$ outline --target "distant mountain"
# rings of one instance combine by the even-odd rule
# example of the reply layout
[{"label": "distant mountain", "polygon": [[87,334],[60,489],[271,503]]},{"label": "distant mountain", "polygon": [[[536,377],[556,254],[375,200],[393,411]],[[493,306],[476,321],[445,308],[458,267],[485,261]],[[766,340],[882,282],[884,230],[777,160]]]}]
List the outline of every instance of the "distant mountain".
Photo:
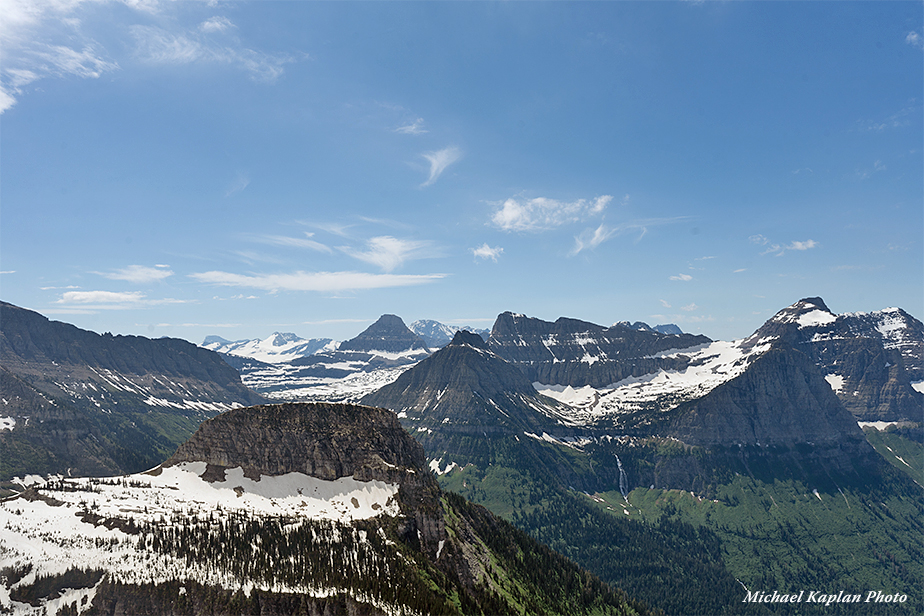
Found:
[{"label": "distant mountain", "polygon": [[431,349],[439,348],[444,346],[450,342],[457,331],[464,329],[481,335],[483,339],[487,340],[490,334],[490,330],[446,325],[437,321],[431,320],[416,320],[408,326],[410,330],[419,335]]},{"label": "distant mountain", "polygon": [[0,413],[4,418],[0,432],[0,480],[27,474],[114,474],[144,470],[162,461],[206,419],[224,410],[265,401],[262,397],[244,387],[238,373],[213,352],[179,339],[102,335],[48,319],[35,312],[0,301],[0,387],[3,393]]},{"label": "distant mountain", "polygon": [[362,403],[394,410],[404,425],[423,444],[431,458],[445,459],[448,465],[454,458],[460,461],[484,456],[482,436],[492,438],[521,435],[527,432],[538,436],[561,425],[555,418],[566,420],[569,409],[566,405],[537,394],[531,383],[520,370],[491,352],[481,336],[461,329],[449,344],[399,376],[395,381],[362,398]]},{"label": "distant mountain", "polygon": [[326,338],[304,339],[292,333],[286,333],[274,332],[270,337],[263,339],[229,341],[217,336],[207,336],[200,346],[224,354],[251,359],[264,363],[280,363],[307,356],[323,350],[336,350],[336,344],[332,339]]},{"label": "distant mountain", "polygon": [[409,351],[428,351],[427,346],[423,339],[406,327],[402,319],[395,315],[386,314],[381,316],[378,320],[354,338],[340,344],[339,350],[346,351],[354,351],[376,353],[405,353]]},{"label": "distant mountain", "polygon": [[503,521],[454,494],[443,494],[426,466],[423,450],[401,427],[393,413],[356,405],[286,404],[232,410],[206,422],[167,462],[147,472],[111,480],[69,478],[39,483],[0,504],[0,520],[6,532],[0,609],[9,610],[14,602],[39,612],[123,614],[204,613],[239,614],[462,614],[551,613],[625,615],[644,613],[644,608]]},{"label": "distant mountain", "polygon": [[553,323],[506,311],[497,317],[489,341],[489,348],[499,356],[517,365],[531,381],[546,384],[580,387],[584,386],[603,387],[631,377],[640,377],[663,369],[676,370],[685,365],[685,358],[665,353],[711,343],[707,337],[687,334],[671,335],[620,324],[608,328],[591,323],[562,317]]},{"label": "distant mountain", "polygon": [[682,335],[683,333],[679,326],[672,324],[660,324],[652,327],[643,322],[637,322],[631,323],[628,321],[620,321],[613,325],[618,325],[641,331],[654,331],[660,333],[674,335]]},{"label": "distant mountain", "polygon": [[309,355],[271,364],[251,358],[239,359],[226,356],[226,360],[240,371],[243,382],[252,389],[272,399],[291,401],[354,401],[392,381],[402,372],[431,353],[423,339],[408,329],[398,316],[384,315],[356,337],[339,344],[331,343],[324,349]]}]

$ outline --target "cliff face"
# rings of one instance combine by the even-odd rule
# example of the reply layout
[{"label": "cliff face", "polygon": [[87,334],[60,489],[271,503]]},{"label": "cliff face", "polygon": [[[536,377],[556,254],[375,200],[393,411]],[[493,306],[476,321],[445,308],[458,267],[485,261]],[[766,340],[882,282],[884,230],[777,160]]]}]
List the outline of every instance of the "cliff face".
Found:
[{"label": "cliff face", "polygon": [[533,382],[559,385],[603,387],[629,377],[640,376],[661,370],[675,370],[684,368],[682,361],[671,358],[651,356],[668,350],[689,348],[710,342],[705,336],[664,334],[651,330],[640,330],[628,325],[617,324],[609,328],[578,320],[559,317],[554,323],[507,312],[498,316],[491,333],[489,348],[500,357],[514,364]]},{"label": "cliff face", "polygon": [[690,445],[711,446],[757,445],[790,447],[799,443],[826,445],[848,442],[865,443],[865,438],[852,415],[846,411],[812,361],[804,354],[793,349],[775,348],[757,358],[742,375],[717,387],[702,398],[682,404],[670,413],[673,417],[668,434]]},{"label": "cliff face", "polygon": [[220,468],[243,467],[246,476],[276,475],[297,472],[328,481],[351,476],[362,481],[376,480],[397,483],[426,466],[424,451],[402,428],[396,416],[380,409],[350,404],[291,403],[275,405],[265,405],[232,410],[203,423],[192,437],[178,448],[177,452],[165,462],[165,466],[198,461]]},{"label": "cliff face", "polygon": [[315,403],[288,403],[276,405],[266,405],[232,410],[203,423],[192,437],[181,446],[163,465],[169,467],[184,462],[204,462],[208,465],[203,478],[209,481],[223,481],[226,469],[241,467],[247,477],[258,480],[261,475],[276,476],[297,472],[328,481],[351,476],[360,481],[380,481],[398,485],[402,510],[412,512],[413,527],[422,531],[423,537],[432,542],[444,539],[441,520],[436,514],[439,508],[439,488],[426,468],[426,457],[420,444],[404,431],[394,413],[362,405]]}]

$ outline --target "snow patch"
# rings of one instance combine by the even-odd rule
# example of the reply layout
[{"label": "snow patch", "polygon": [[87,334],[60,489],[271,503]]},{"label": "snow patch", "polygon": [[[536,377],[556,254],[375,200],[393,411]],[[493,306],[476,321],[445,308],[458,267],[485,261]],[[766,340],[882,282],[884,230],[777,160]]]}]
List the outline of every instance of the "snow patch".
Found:
[{"label": "snow patch", "polygon": [[838,318],[831,313],[823,310],[817,309],[800,315],[796,320],[800,328],[825,325],[835,322]]},{"label": "snow patch", "polygon": [[889,422],[885,421],[874,421],[872,422],[858,421],[858,424],[861,428],[870,427],[874,428],[879,431],[883,431],[892,426],[903,426],[908,424],[910,422],[894,421]]},{"label": "snow patch", "polygon": [[832,389],[836,393],[840,393],[843,387],[844,383],[844,377],[840,375],[834,374],[833,373],[827,375],[824,377]]},{"label": "snow patch", "polygon": [[16,424],[16,419],[12,417],[0,417],[0,431],[8,430],[12,431]]}]

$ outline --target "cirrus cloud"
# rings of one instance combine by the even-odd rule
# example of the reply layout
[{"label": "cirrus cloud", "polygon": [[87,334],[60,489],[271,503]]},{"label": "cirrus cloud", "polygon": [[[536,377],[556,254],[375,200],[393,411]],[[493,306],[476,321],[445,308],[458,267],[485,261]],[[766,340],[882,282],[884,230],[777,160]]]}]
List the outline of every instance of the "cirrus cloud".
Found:
[{"label": "cirrus cloud", "polygon": [[406,240],[388,236],[371,237],[367,242],[365,251],[348,247],[341,247],[340,250],[352,257],[379,267],[385,272],[390,272],[402,265],[407,261],[437,256],[432,242],[423,240]]},{"label": "cirrus cloud", "polygon": [[110,279],[117,280],[122,280],[138,284],[144,284],[162,280],[173,275],[174,272],[164,265],[158,265],[154,267],[150,267],[139,265],[132,265],[125,268],[119,269],[112,272],[93,272]]},{"label": "cirrus cloud", "polygon": [[340,272],[307,272],[301,271],[283,274],[263,274],[245,275],[219,271],[192,273],[190,277],[202,283],[224,286],[255,288],[267,291],[301,291],[336,292],[421,285],[434,282],[446,277],[446,274],[405,275],[385,274],[372,274],[352,271]]},{"label": "cirrus cloud", "polygon": [[420,187],[425,187],[431,185],[436,181],[449,165],[459,160],[462,156],[462,151],[458,148],[454,146],[421,155],[427,159],[430,164],[430,170],[428,179]]}]

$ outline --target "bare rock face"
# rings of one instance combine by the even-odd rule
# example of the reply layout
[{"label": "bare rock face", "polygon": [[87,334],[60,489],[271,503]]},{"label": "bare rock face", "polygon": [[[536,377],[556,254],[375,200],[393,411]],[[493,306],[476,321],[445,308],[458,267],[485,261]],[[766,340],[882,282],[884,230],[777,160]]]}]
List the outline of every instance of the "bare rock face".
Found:
[{"label": "bare rock face", "polygon": [[773,349],[756,360],[744,374],[716,388],[704,397],[681,405],[675,410],[670,435],[688,444],[704,446],[723,445],[769,445],[789,447],[801,443],[813,443],[819,445],[833,445],[847,442],[864,443],[865,439],[854,418],[842,405],[809,357],[796,350],[783,347]]},{"label": "bare rock face", "polygon": [[223,468],[242,467],[248,476],[270,475],[275,476],[297,472],[328,481],[351,476],[362,481],[376,480],[397,483],[409,473],[425,467],[425,456],[422,447],[404,431],[393,413],[370,407],[348,404],[304,403],[289,403],[250,407],[229,411],[203,423],[195,434],[166,462],[165,466],[196,461]]}]

